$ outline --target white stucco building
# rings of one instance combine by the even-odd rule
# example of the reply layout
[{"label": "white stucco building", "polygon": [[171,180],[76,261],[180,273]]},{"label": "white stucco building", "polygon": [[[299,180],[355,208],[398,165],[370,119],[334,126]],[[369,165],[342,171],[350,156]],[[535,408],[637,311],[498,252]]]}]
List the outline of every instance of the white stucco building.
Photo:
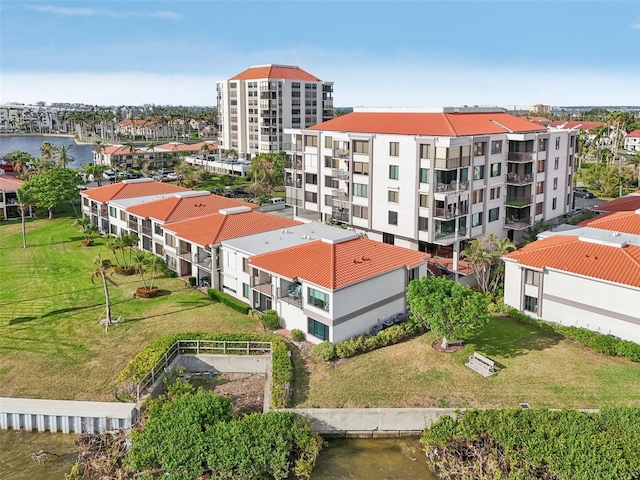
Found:
[{"label": "white stucco building", "polygon": [[624,139],[624,143],[623,145],[626,150],[631,151],[640,151],[640,129],[631,132],[625,135]]}]

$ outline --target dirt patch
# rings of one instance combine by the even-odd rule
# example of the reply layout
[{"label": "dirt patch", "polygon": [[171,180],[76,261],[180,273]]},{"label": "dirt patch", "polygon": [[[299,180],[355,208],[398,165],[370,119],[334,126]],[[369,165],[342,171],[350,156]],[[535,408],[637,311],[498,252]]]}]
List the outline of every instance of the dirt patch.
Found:
[{"label": "dirt patch", "polygon": [[195,387],[201,387],[207,391],[213,391],[232,400],[234,405],[232,411],[232,415],[236,416],[248,413],[259,412],[263,411],[264,400],[265,378],[265,374],[225,373],[221,373],[216,375],[211,373],[186,373],[181,378],[188,379]]},{"label": "dirt patch", "polygon": [[449,342],[446,349],[442,348],[442,338],[438,338],[432,343],[432,347],[437,351],[445,353],[453,353],[463,349],[465,345],[461,342]]}]

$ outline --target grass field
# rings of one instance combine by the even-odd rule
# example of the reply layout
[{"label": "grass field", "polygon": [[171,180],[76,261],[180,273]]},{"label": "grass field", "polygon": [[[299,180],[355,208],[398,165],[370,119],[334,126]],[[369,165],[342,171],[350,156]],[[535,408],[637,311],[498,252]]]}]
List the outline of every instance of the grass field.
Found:
[{"label": "grass field", "polygon": [[[102,238],[94,248],[80,248],[80,235],[69,217],[52,220],[35,220],[28,223],[28,249],[21,249],[20,222],[0,222],[0,396],[93,400],[113,400],[119,371],[142,347],[165,333],[198,331],[260,332],[262,328],[257,322],[211,300],[179,279],[159,279],[158,285],[165,295],[154,299],[134,299],[133,295],[140,282],[138,277],[114,277],[119,285],[111,288],[114,317],[122,316],[125,321],[106,332],[97,322],[104,310],[104,297],[101,283],[91,284],[92,261],[99,252],[111,258]],[[640,405],[640,365],[595,353],[574,343],[562,340],[504,318],[494,318],[480,334],[468,341],[464,349],[453,354],[439,353],[430,346],[436,338],[432,333],[360,356],[328,364],[309,354],[307,349],[293,351],[295,364],[294,405],[308,407],[465,407],[517,406],[520,401],[539,407],[599,407],[607,405]],[[474,350],[495,360],[499,369],[496,375],[486,379],[463,365]]]}]

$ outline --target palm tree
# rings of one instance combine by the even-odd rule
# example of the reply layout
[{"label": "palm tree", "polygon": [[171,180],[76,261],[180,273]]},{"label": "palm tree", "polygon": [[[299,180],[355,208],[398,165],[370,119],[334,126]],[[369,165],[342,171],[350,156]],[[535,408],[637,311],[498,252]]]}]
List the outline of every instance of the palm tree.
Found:
[{"label": "palm tree", "polygon": [[73,144],[68,144],[66,145],[55,145],[54,150],[57,156],[59,166],[66,168],[68,162],[74,159],[67,154],[74,146]]},{"label": "palm tree", "polygon": [[44,161],[49,162],[51,162],[53,155],[54,151],[54,147],[51,143],[47,142],[44,142],[41,147],[40,149],[41,157]]},{"label": "palm tree", "polygon": [[106,165],[99,165],[92,163],[87,163],[82,166],[81,171],[88,176],[92,176],[93,180],[97,182],[98,186],[101,186],[103,173],[108,169]]},{"label": "palm tree", "polygon": [[34,203],[34,199],[30,196],[29,191],[22,188],[16,189],[17,199],[16,204],[21,215],[21,222],[23,242],[23,248],[27,248],[26,237],[26,212],[30,210]]},{"label": "palm tree", "polygon": [[80,226],[80,232],[83,234],[84,238],[82,241],[82,246],[90,246],[94,244],[93,238],[99,234],[99,230],[98,225],[94,224],[90,219],[85,217],[82,217],[75,220],[74,224]]},{"label": "palm tree", "polygon": [[638,186],[639,189],[640,187],[640,154],[635,154],[634,156],[628,157],[626,159],[626,164],[631,166],[633,168],[634,172],[637,176]]},{"label": "palm tree", "polygon": [[[133,157],[136,151],[136,147],[133,140],[128,140],[124,145],[128,150],[130,154],[131,152],[132,157]],[[132,165],[133,163],[133,158],[132,160]],[[117,175],[117,170],[116,172],[116,177]]]},{"label": "palm tree", "polygon": [[92,283],[95,283],[95,279],[98,278],[102,279],[105,297],[105,309],[106,313],[105,326],[105,332],[107,332],[109,326],[113,324],[111,317],[111,308],[108,284],[117,285],[115,281],[108,276],[108,272],[111,270],[112,266],[111,262],[107,259],[103,259],[99,254],[94,260],[95,268],[91,276]]}]

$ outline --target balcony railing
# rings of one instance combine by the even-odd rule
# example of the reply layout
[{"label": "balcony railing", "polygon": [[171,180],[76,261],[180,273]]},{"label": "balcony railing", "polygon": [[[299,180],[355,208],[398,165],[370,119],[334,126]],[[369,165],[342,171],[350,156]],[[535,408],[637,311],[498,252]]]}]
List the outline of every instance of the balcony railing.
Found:
[{"label": "balcony railing", "polygon": [[286,179],[285,181],[285,185],[288,187],[302,188],[302,182],[301,180],[295,181],[291,179]]},{"label": "balcony railing", "polygon": [[350,174],[348,171],[340,169],[332,169],[332,177],[341,180],[347,180],[350,178]]},{"label": "balcony railing", "polygon": [[332,192],[332,197],[335,199],[340,199],[345,198],[347,197],[347,193],[345,191],[338,189],[333,189]]},{"label": "balcony railing", "polygon": [[142,234],[148,236],[152,236],[152,230],[150,227],[142,226],[141,229]]},{"label": "balcony railing", "polygon": [[465,181],[461,182],[453,181],[449,183],[436,183],[436,192],[440,193],[444,193],[459,192],[469,190],[469,182]]},{"label": "balcony railing", "polygon": [[301,309],[303,308],[302,303],[302,297],[300,293],[290,291],[284,289],[278,288],[278,298],[282,301],[289,304],[293,305]]},{"label": "balcony railing", "polygon": [[284,168],[287,169],[294,169],[301,170],[302,168],[302,161],[300,160],[294,162],[294,161],[287,159],[284,163]]},{"label": "balcony railing", "polygon": [[349,149],[333,149],[333,157],[336,158],[348,158],[349,156]]},{"label": "balcony railing", "polygon": [[196,254],[194,257],[195,263],[198,267],[206,269],[210,271],[211,271],[212,267],[212,257],[209,255],[203,256]]},{"label": "balcony railing", "polygon": [[504,228],[515,230],[522,230],[528,228],[532,225],[532,221],[530,217],[519,218],[519,217],[512,216],[510,217],[505,217],[503,224]]},{"label": "balcony railing", "polygon": [[528,184],[533,183],[533,174],[529,174],[519,175],[513,172],[505,174],[505,181],[507,184],[520,185],[524,185]]},{"label": "balcony railing", "polygon": [[129,220],[128,223],[128,229],[132,231],[137,232],[139,227],[138,226],[138,222]]},{"label": "balcony railing", "polygon": [[293,197],[288,197],[288,195],[285,199],[285,203],[288,205],[300,207],[302,207],[303,203],[302,199],[295,198]]},{"label": "balcony railing", "polygon": [[532,196],[511,196],[509,195],[505,197],[504,204],[507,206],[517,208],[522,208],[531,205],[533,202]]},{"label": "balcony railing", "polygon": [[192,252],[189,250],[178,248],[177,251],[177,255],[181,258],[190,262],[192,261]]},{"label": "balcony railing", "polygon": [[256,277],[252,276],[250,280],[251,287],[256,290],[267,295],[272,296],[272,288],[271,277]]},{"label": "balcony railing", "polygon": [[96,214],[98,214],[98,210],[97,206],[91,206],[91,213]]},{"label": "balcony railing", "polygon": [[535,152],[508,152],[508,161],[515,162],[532,162],[536,160]]},{"label": "balcony railing", "polygon": [[463,157],[449,158],[436,158],[434,168],[442,170],[450,170],[458,168],[465,167],[470,165],[470,156],[461,156]]},{"label": "balcony railing", "polygon": [[460,229],[456,232],[435,232],[434,237],[434,243],[442,245],[449,245],[457,241],[462,240],[467,238],[468,234],[468,229]]},{"label": "balcony railing", "polygon": [[468,206],[450,206],[447,208],[434,208],[434,218],[445,219],[449,219],[454,218],[468,214]]}]

